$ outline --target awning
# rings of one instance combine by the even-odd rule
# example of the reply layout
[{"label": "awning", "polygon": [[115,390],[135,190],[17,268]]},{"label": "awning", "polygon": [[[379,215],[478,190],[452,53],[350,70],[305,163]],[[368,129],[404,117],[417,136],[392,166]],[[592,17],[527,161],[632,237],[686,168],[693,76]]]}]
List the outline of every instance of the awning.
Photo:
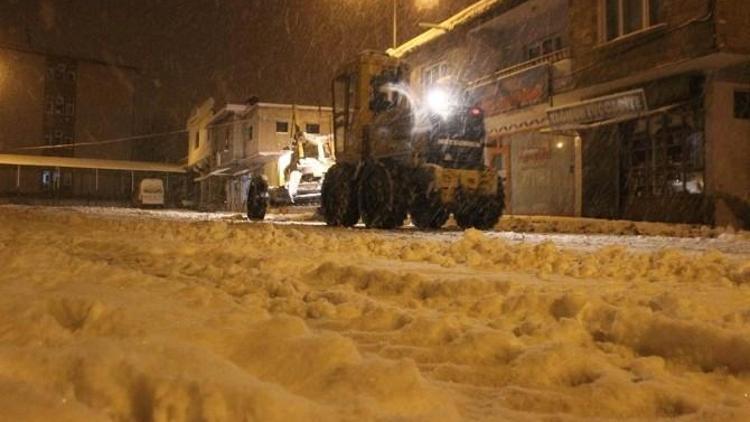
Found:
[{"label": "awning", "polygon": [[33,167],[50,167],[109,170],[130,171],[158,172],[171,173],[186,173],[186,169],[182,166],[174,164],[131,161],[86,158],[72,157],[65,157],[34,155],[8,154],[0,154],[0,165],[28,166]]},{"label": "awning", "polygon": [[565,132],[590,130],[605,126],[611,125],[664,113],[683,106],[687,104],[687,102],[681,102],[646,111],[632,113],[628,113],[612,118],[600,121],[588,123],[583,123],[560,125],[554,127],[546,128],[541,130],[542,133],[548,133]]}]

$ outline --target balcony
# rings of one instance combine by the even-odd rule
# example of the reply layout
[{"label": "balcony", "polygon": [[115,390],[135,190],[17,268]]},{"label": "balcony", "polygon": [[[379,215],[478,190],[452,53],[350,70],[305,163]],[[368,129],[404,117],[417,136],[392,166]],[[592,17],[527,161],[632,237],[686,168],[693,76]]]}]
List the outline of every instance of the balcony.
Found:
[{"label": "balcony", "polygon": [[469,83],[469,87],[474,87],[484,85],[491,82],[521,73],[527,70],[543,64],[547,64],[551,65],[552,73],[553,89],[555,92],[567,88],[571,83],[571,69],[570,48],[564,48],[548,54],[540,56],[530,60],[504,68]]}]

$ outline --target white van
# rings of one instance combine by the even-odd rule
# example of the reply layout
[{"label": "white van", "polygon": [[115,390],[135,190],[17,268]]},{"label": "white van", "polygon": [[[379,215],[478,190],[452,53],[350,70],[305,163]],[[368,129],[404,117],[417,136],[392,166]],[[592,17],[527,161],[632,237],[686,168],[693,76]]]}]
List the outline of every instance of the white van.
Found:
[{"label": "white van", "polygon": [[141,180],[137,189],[135,201],[137,206],[165,206],[165,193],[163,180],[156,178],[147,178]]}]

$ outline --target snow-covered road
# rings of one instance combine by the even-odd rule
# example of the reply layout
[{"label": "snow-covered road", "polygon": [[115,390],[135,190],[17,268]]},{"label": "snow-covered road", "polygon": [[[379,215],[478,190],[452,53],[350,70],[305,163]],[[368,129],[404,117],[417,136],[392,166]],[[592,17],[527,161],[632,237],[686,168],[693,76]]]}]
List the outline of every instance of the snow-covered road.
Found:
[{"label": "snow-covered road", "polygon": [[321,227],[309,213],[293,211],[272,215],[269,222],[251,224],[234,215],[93,208],[41,208],[5,206],[0,211],[0,408],[9,420],[511,420],[648,419],[682,417],[688,420],[750,420],[750,240],[748,236],[695,227],[540,218],[507,218],[495,233],[457,232],[375,231]]}]

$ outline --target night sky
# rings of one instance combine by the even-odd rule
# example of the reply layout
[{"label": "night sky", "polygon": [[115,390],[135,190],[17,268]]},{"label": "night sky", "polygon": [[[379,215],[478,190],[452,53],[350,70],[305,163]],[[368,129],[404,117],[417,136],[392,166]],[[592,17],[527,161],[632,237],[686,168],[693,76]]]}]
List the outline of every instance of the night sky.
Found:
[{"label": "night sky", "polygon": [[[211,95],[219,101],[241,101],[255,94],[263,101],[329,105],[330,78],[337,67],[362,49],[385,49],[391,45],[391,0],[0,0],[0,45],[15,46],[56,54],[98,59],[138,67],[142,76],[135,84],[140,87],[138,132],[166,130],[183,127],[191,108]],[[446,18],[474,1],[470,0],[399,0],[399,38],[401,42],[421,32],[417,22],[435,22]]]}]

